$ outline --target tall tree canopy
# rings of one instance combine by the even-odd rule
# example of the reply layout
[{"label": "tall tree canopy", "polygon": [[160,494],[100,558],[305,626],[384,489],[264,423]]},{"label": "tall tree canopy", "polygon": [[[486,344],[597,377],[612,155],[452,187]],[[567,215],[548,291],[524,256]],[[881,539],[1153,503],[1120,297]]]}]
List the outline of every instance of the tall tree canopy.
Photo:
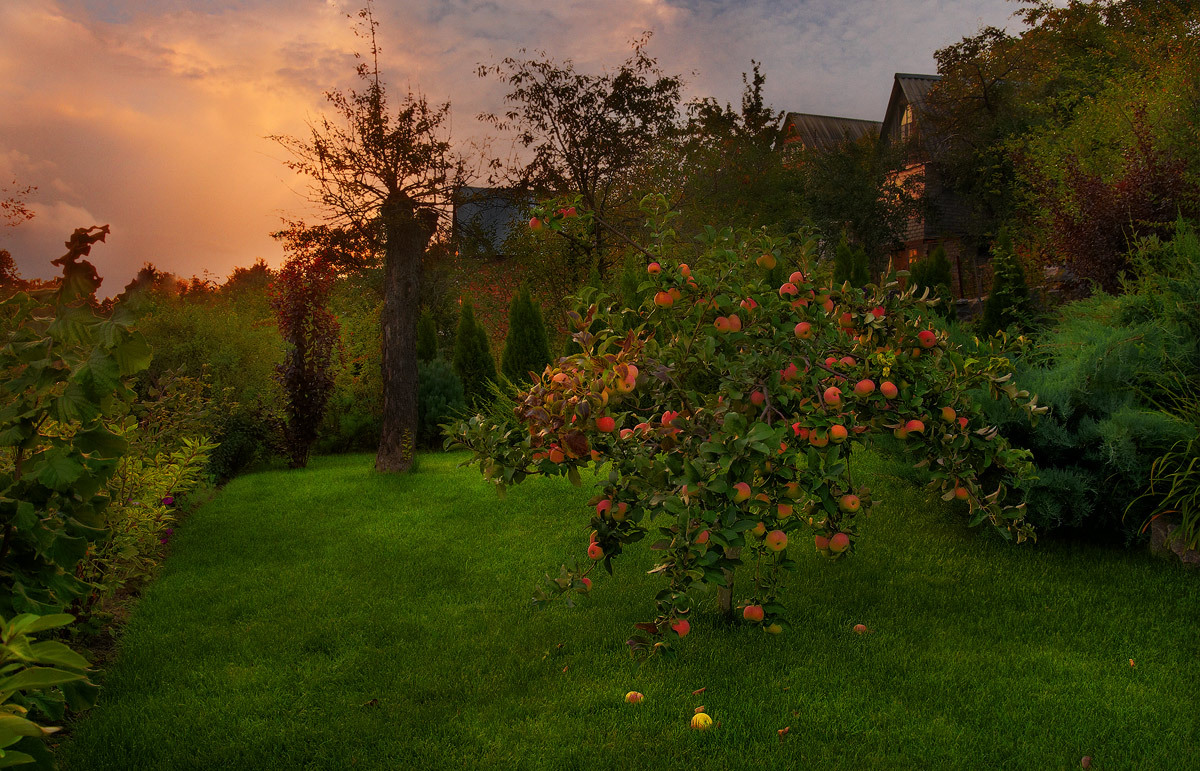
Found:
[{"label": "tall tree canopy", "polygon": [[571,59],[558,63],[540,51],[531,58],[525,48],[496,64],[478,66],[479,77],[495,77],[511,89],[505,97],[508,109],[499,114],[487,113],[478,117],[501,131],[515,133],[518,143],[528,151],[527,159],[506,164],[497,161],[494,166],[509,183],[543,193],[580,196],[584,206],[605,224],[593,229],[590,239],[576,239],[567,266],[584,275],[594,261],[605,275],[611,262],[603,247],[618,224],[612,221],[619,209],[640,197],[636,177],[666,146],[677,130],[682,77],[663,74],[645,49],[651,35],[647,33],[633,44],[633,54],[614,70],[596,74],[577,72]]},{"label": "tall tree canopy", "polygon": [[383,423],[376,465],[377,471],[407,471],[414,463],[418,421],[416,332],[422,259],[426,248],[437,227],[439,210],[447,205],[452,191],[464,176],[464,163],[454,155],[443,125],[449,112],[449,102],[431,107],[422,93],[408,92],[393,110],[380,77],[375,30],[377,25],[369,5],[357,14],[370,38],[370,63],[362,62],[357,69],[363,90],[332,91],[325,93],[337,118],[323,117],[310,127],[310,137],[273,136],[294,156],[286,165],[313,180],[314,198],[328,210],[331,224],[350,226],[376,243],[384,254],[384,305],[382,317]]}]

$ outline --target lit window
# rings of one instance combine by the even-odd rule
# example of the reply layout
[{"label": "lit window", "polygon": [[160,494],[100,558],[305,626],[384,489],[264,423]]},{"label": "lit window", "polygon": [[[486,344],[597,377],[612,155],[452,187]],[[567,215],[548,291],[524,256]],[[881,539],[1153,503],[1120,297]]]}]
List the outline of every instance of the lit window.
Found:
[{"label": "lit window", "polygon": [[911,104],[906,106],[901,121],[901,136],[902,140],[906,141],[912,138],[915,134],[915,123],[913,111]]}]

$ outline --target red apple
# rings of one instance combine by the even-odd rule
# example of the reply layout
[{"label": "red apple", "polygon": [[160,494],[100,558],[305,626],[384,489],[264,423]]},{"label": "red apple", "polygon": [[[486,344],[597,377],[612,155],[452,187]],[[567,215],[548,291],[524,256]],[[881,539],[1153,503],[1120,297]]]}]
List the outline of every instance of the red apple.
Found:
[{"label": "red apple", "polygon": [[761,622],[764,618],[764,611],[761,605],[749,605],[744,607],[743,612],[743,618],[748,621],[755,622]]},{"label": "red apple", "polygon": [[689,265],[685,264],[680,264],[679,269],[682,276],[687,277],[691,277],[691,271]]},{"label": "red apple", "polygon": [[935,333],[930,330],[924,330],[918,333],[918,341],[923,348],[930,348],[937,344],[937,338]]},{"label": "red apple", "polygon": [[871,312],[876,319],[881,318],[885,315],[885,310],[882,306],[878,306],[873,308]]},{"label": "red apple", "polygon": [[777,506],[777,515],[779,519],[785,519],[789,517],[793,514],[793,506],[790,504],[779,503]]},{"label": "red apple", "polygon": [[827,406],[834,407],[840,406],[841,402],[841,390],[835,386],[832,386],[824,390],[823,399]]},{"label": "red apple", "polygon": [[850,542],[847,533],[839,532],[833,535],[829,540],[829,547],[832,552],[837,553],[843,553],[848,547]]},{"label": "red apple", "polygon": [[765,401],[765,393],[759,389],[751,393],[750,398],[751,403],[756,406],[761,406]]},{"label": "red apple", "polygon": [[829,538],[821,535],[814,535],[814,542],[815,548],[819,551],[823,551],[829,548]]},{"label": "red apple", "polygon": [[941,411],[941,415],[944,421],[951,424],[955,422],[957,418],[956,410],[949,406],[944,406]]},{"label": "red apple", "polygon": [[869,630],[865,625],[860,623],[854,626],[853,631],[858,634],[864,634]]},{"label": "red apple", "polygon": [[810,322],[803,321],[798,323],[797,323],[794,329],[795,336],[800,339],[811,339],[813,335],[813,330]]},{"label": "red apple", "polygon": [[612,508],[612,501],[608,499],[603,499],[596,504],[596,513],[601,516]]},{"label": "red apple", "polygon": [[789,282],[798,285],[804,282],[805,278],[802,272],[796,271],[791,274],[789,278]]},{"label": "red apple", "polygon": [[866,397],[875,391],[875,385],[873,381],[869,379],[863,379],[856,384],[853,390],[855,394],[860,397]]},{"label": "red apple", "polygon": [[654,303],[660,307],[669,307],[674,304],[674,299],[667,291],[658,291],[654,298]]},{"label": "red apple", "polygon": [[542,229],[543,225],[542,221],[539,218],[535,217],[529,221],[529,227],[534,231],[538,231]]},{"label": "red apple", "polygon": [[922,421],[915,419],[908,421],[905,425],[905,430],[910,433],[923,433],[925,426]]},{"label": "red apple", "polygon": [[644,698],[643,694],[635,691],[631,691],[626,694],[625,699],[626,703],[634,704],[638,704],[642,702]]},{"label": "red apple", "polygon": [[885,398],[892,399],[898,395],[898,387],[890,381],[885,381],[880,386],[880,392]]},{"label": "red apple", "polygon": [[787,535],[781,530],[773,530],[766,536],[765,541],[766,546],[773,551],[778,552],[783,550],[787,545]]},{"label": "red apple", "polygon": [[782,284],[778,291],[781,297],[794,296],[798,294],[798,288],[793,284],[789,282]]},{"label": "red apple", "polygon": [[580,580],[584,587],[580,591],[583,593],[589,592],[592,587],[592,582],[589,577],[583,576]]},{"label": "red apple", "polygon": [[730,331],[735,332],[741,331],[742,325],[740,318],[735,314],[728,316],[730,327]]},{"label": "red apple", "polygon": [[743,502],[749,499],[751,494],[751,489],[749,484],[744,482],[739,482],[734,485],[735,492],[733,496],[733,501],[738,503]]},{"label": "red apple", "polygon": [[704,530],[696,536],[695,542],[700,545],[703,545],[708,543],[710,537],[710,533],[708,530]]},{"label": "red apple", "polygon": [[861,504],[860,498],[853,494],[844,494],[839,501],[839,507],[841,511],[849,513],[854,513],[860,510]]},{"label": "red apple", "polygon": [[589,546],[587,552],[588,556],[593,560],[598,560],[604,558],[604,552],[598,543],[593,542]]},{"label": "red apple", "polygon": [[651,262],[647,267],[648,273],[652,275],[658,275],[661,271],[661,265],[657,262]]},{"label": "red apple", "polygon": [[853,326],[853,318],[852,314],[848,312],[844,312],[839,319],[839,323],[841,327],[846,328]]},{"label": "red apple", "polygon": [[596,424],[598,431],[605,433],[610,433],[615,430],[616,423],[614,418],[610,416],[604,416],[597,419]]},{"label": "red apple", "polygon": [[765,253],[756,260],[756,264],[760,267],[766,270],[771,270],[776,267],[777,261],[774,255],[769,253]]},{"label": "red apple", "polygon": [[720,332],[726,332],[730,331],[730,324],[728,318],[723,316],[718,316],[714,322],[715,329]]},{"label": "red apple", "polygon": [[681,638],[686,636],[690,630],[690,623],[685,619],[679,619],[671,623],[671,629]]},{"label": "red apple", "polygon": [[848,436],[848,432],[845,426],[840,424],[833,424],[829,430],[829,437],[831,442],[836,443],[842,443]]},{"label": "red apple", "polygon": [[766,528],[764,523],[760,521],[750,530],[754,535],[758,537],[762,537],[766,532]]}]

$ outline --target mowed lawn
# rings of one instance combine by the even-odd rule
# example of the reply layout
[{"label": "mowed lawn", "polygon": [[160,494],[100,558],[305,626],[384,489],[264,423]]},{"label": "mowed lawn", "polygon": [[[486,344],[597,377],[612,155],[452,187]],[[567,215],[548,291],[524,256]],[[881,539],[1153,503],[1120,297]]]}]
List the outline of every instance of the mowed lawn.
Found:
[{"label": "mowed lawn", "polygon": [[[651,617],[657,583],[645,543],[634,546],[576,607],[530,608],[535,580],[565,561],[586,557],[589,484],[574,489],[564,480],[533,479],[501,499],[473,468],[456,468],[465,454],[423,456],[418,475],[377,476],[367,455],[316,458],[308,470],[263,472],[237,479],[178,528],[165,569],[139,602],[107,673],[100,705],[73,724],[56,753],[66,769],[641,768],[951,768],[1072,769],[1087,755],[1097,769],[1184,769],[1200,761],[1200,574],[1138,553],[1050,542],[1016,547],[966,528],[956,510],[908,482],[900,464],[872,456],[856,462],[855,475],[870,472],[878,505],[864,524],[855,557],[831,564],[814,553],[805,534],[794,538],[799,567],[786,598],[794,627],[778,637],[718,620],[712,599],[702,605],[675,659],[636,664],[623,646],[633,622]],[[688,720],[700,704],[720,725],[706,734],[688,730]],[[622,702],[630,689],[646,694],[638,707]],[[860,621],[872,631],[860,637],[851,630]]]}]

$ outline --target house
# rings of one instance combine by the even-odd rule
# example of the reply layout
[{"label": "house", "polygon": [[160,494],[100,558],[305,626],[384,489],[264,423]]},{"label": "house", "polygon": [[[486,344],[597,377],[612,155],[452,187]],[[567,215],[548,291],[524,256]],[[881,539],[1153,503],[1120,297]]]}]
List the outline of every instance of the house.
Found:
[{"label": "house", "polygon": [[452,240],[456,249],[461,255],[497,258],[505,256],[504,245],[511,232],[525,222],[534,203],[533,197],[527,193],[505,188],[464,187],[458,189],[454,197],[452,221],[453,225]]},{"label": "house", "polygon": [[898,183],[913,178],[922,200],[922,212],[909,220],[901,237],[902,245],[890,254],[895,269],[908,269],[940,245],[945,250],[951,266],[953,292],[960,298],[977,297],[982,294],[982,282],[988,272],[985,258],[966,241],[968,210],[957,195],[943,185],[934,166],[929,162],[938,149],[939,138],[923,118],[926,97],[941,76],[903,73],[896,73],[880,133],[880,142],[899,146],[904,154],[903,164],[896,177]]},{"label": "house", "polygon": [[936,75],[896,73],[882,122],[791,112],[785,114],[780,150],[825,150],[875,133],[882,145],[899,146],[903,155],[903,163],[893,180],[902,183],[908,180],[922,200],[921,214],[910,218],[901,236],[901,245],[889,255],[896,270],[906,270],[939,246],[945,249],[951,266],[954,294],[960,298],[979,297],[990,282],[990,269],[983,254],[966,240],[968,210],[958,197],[942,184],[931,161],[940,141],[923,118],[926,97],[941,77]]}]

